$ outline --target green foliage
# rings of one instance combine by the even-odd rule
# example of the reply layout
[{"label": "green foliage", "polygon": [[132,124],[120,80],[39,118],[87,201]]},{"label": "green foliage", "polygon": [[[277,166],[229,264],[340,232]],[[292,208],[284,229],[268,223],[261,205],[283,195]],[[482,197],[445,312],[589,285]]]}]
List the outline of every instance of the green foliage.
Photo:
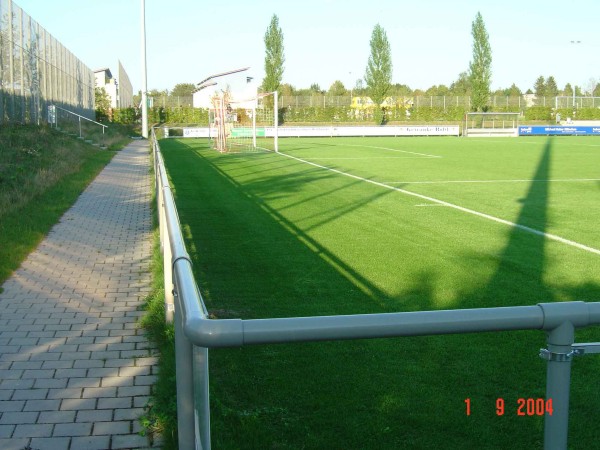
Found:
[{"label": "green foliage", "polygon": [[328,91],[328,95],[333,96],[343,96],[348,94],[348,92],[345,87],[343,83],[339,80],[337,80],[333,82]]},{"label": "green foliage", "polygon": [[545,79],[542,75],[536,79],[535,85],[534,83],[534,92],[537,97],[545,97],[546,95],[546,84]]},{"label": "green foliage", "polygon": [[489,42],[489,36],[486,30],[481,14],[478,12],[475,19],[472,24],[473,48],[473,58],[470,64],[470,70],[469,77],[472,93],[472,107],[473,111],[487,111],[490,94],[492,54]]},{"label": "green foliage", "polygon": [[[381,104],[388,94],[391,86],[392,69],[391,48],[385,31],[381,25],[377,24],[373,30],[370,42],[370,48],[371,52],[369,57],[365,74],[365,80],[368,95],[373,101],[377,105]],[[381,112],[376,112],[375,119],[377,124],[381,116]]]},{"label": "green foliage", "polygon": [[563,119],[570,117],[577,120],[600,120],[600,108],[579,108],[575,110],[575,115],[573,115],[573,108],[562,108],[558,110],[558,111]]},{"label": "green foliage", "polygon": [[187,97],[192,96],[196,88],[196,86],[192,83],[180,83],[176,85],[170,93],[171,96],[176,97]]},{"label": "green foliage", "polygon": [[208,126],[208,109],[188,107],[155,107],[149,109],[148,111],[149,123],[155,123],[186,124]]},{"label": "green foliage", "polygon": [[538,120],[547,121],[551,120],[552,114],[552,108],[548,106],[533,106],[525,110],[525,120]]},{"label": "green foliage", "polygon": [[94,91],[95,97],[95,102],[96,120],[100,122],[108,121],[109,115],[109,111],[111,107],[110,98],[106,91],[103,87],[101,88],[95,87]]},{"label": "green foliage", "polygon": [[82,141],[46,127],[28,126],[5,126],[0,129],[0,286],[38,244],[66,210],[71,206],[88,184],[112,158],[113,152],[99,149]]},{"label": "green foliage", "polygon": [[285,60],[283,43],[284,39],[282,31],[279,25],[278,16],[274,14],[264,37],[265,47],[266,52],[264,65],[265,71],[265,77],[263,80],[262,86],[265,92],[272,92],[277,90],[281,84],[284,68],[284,64]]},{"label": "green foliage", "polygon": [[557,84],[553,76],[549,76],[546,80],[545,89],[545,96],[554,97],[558,96],[559,92]]},{"label": "green foliage", "polygon": [[122,108],[113,110],[112,119],[113,123],[124,124],[134,124],[140,118],[135,108],[131,107],[129,108]]},{"label": "green foliage", "polygon": [[571,84],[569,83],[567,83],[563,91],[563,95],[565,96],[572,97],[573,95],[573,88]]},{"label": "green foliage", "polygon": [[[140,420],[145,433],[151,435],[158,434],[162,436],[164,441],[163,449],[177,449],[177,412],[174,333],[174,325],[165,323],[164,294],[164,282],[163,261],[160,249],[160,240],[158,229],[155,228],[152,268],[152,290],[146,299],[145,308],[146,313],[140,321],[148,336],[156,345],[160,352],[159,367],[159,376],[153,388],[153,393],[145,414]],[[156,212],[154,216],[155,226],[156,227]],[[152,203],[155,211],[155,202]]]}]

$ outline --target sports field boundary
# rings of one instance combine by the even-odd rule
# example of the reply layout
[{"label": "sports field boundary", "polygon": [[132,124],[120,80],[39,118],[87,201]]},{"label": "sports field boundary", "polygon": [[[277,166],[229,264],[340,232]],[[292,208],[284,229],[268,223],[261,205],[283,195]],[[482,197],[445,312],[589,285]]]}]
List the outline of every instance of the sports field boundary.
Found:
[{"label": "sports field boundary", "polygon": [[[574,355],[597,353],[600,349],[597,343],[577,344],[573,342],[575,328],[596,324],[600,319],[600,303],[568,302],[540,303],[536,305],[445,310],[433,310],[324,316],[313,315],[254,319],[240,319],[234,318],[210,319],[192,269],[192,258],[187,253],[176,207],[158,144],[155,140],[154,147],[157,164],[158,204],[164,251],[174,263],[165,265],[165,285],[174,286],[175,336],[177,353],[178,427],[180,448],[194,448],[195,442],[201,442],[203,448],[211,449],[211,432],[208,372],[208,349],[223,347],[239,347],[265,344],[419,336],[490,331],[543,330],[547,332],[547,348],[540,351],[539,356],[547,362],[546,395],[531,401],[550,399],[554,402],[553,411],[540,411],[539,416],[544,416],[544,441],[553,448],[567,448],[569,401],[570,364]],[[333,169],[337,173],[366,181],[362,178]],[[440,206],[452,205],[435,199]],[[277,361],[284,365],[286,359],[277,357]],[[463,401],[470,407],[470,397]],[[220,436],[225,430],[217,428]],[[386,189],[399,190],[385,185]]]}]

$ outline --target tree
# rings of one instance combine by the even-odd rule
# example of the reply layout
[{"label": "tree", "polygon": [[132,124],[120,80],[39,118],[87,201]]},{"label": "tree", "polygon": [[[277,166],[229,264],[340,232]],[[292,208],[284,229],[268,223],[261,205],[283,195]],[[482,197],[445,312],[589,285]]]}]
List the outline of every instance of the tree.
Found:
[{"label": "tree", "polygon": [[546,96],[546,82],[544,76],[539,76],[541,77],[538,77],[534,85],[534,90],[536,97],[540,98]]},{"label": "tree", "polygon": [[398,97],[408,97],[412,95],[413,93],[412,89],[407,85],[397,83],[391,86],[390,95],[394,95]]},{"label": "tree", "polygon": [[317,83],[312,83],[309,89],[309,91],[313,94],[319,94],[321,95],[325,93],[325,91],[321,89],[320,85]]},{"label": "tree", "polygon": [[104,121],[109,119],[109,114],[111,106],[111,101],[109,96],[104,87],[95,87],[94,91],[95,97],[95,106],[96,120],[100,121]]},{"label": "tree", "polygon": [[471,90],[471,83],[468,72],[461,72],[457,81],[453,82],[450,86],[450,91],[453,95],[462,96],[470,94]]},{"label": "tree", "polygon": [[171,97],[187,97],[192,96],[194,91],[195,91],[196,87],[193,83],[180,83],[176,85],[170,93]]},{"label": "tree", "polygon": [[340,80],[337,80],[333,82],[328,91],[328,95],[333,96],[342,96],[347,95],[348,91],[346,89],[344,85]]},{"label": "tree", "polygon": [[549,76],[546,80],[545,91],[545,95],[548,97],[554,97],[558,96],[559,91],[557,85],[557,84],[553,76]]},{"label": "tree", "polygon": [[292,96],[296,95],[296,91],[294,87],[290,84],[286,83],[280,85],[279,90],[280,94],[283,96]]},{"label": "tree", "polygon": [[514,83],[506,90],[505,94],[508,96],[521,96],[522,94],[522,92],[520,88]]},{"label": "tree", "polygon": [[385,30],[378,23],[373,30],[370,42],[371,53],[369,57],[365,75],[365,82],[367,86],[367,92],[371,99],[375,104],[375,122],[379,124],[383,123],[383,112],[381,108],[381,104],[387,96],[391,86],[392,68],[391,52],[390,45]]},{"label": "tree", "polygon": [[486,111],[488,108],[488,103],[490,95],[492,54],[489,42],[489,37],[481,14],[478,12],[475,19],[472,23],[473,49],[473,59],[470,63],[469,72],[469,76],[472,92],[472,109],[475,111]]},{"label": "tree", "polygon": [[592,95],[595,97],[600,97],[600,83],[597,83],[595,87],[592,92]]},{"label": "tree", "polygon": [[262,88],[267,92],[272,92],[277,90],[280,86],[283,74],[285,61],[283,43],[284,38],[279,23],[278,16],[274,14],[271,19],[270,24],[264,36],[266,52],[265,59],[265,78],[263,79]]},{"label": "tree", "polygon": [[449,89],[449,88],[444,85],[434,85],[427,89],[425,92],[427,96],[440,96],[438,97],[449,95],[450,90]]},{"label": "tree", "polygon": [[563,91],[563,95],[568,97],[572,97],[573,95],[573,88],[571,84],[569,83],[567,83],[564,88]]}]

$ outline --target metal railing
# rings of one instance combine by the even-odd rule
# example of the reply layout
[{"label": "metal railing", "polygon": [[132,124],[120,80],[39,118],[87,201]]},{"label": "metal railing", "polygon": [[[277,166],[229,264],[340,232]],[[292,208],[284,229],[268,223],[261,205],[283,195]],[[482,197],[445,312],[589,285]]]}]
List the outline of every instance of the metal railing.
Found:
[{"label": "metal railing", "polygon": [[592,303],[579,302],[545,303],[534,306],[505,307],[352,315],[243,320],[239,319],[210,320],[192,271],[192,262],[186,250],[174,201],[156,136],[152,129],[152,143],[154,159],[161,245],[164,256],[165,300],[166,321],[174,320],[175,332],[178,426],[179,448],[210,450],[211,446],[210,429],[208,349],[213,348],[263,344],[451,334],[498,331],[541,330],[547,332],[547,348],[540,350],[539,356],[547,361],[546,399],[553,399],[553,413],[545,413],[544,436],[544,449],[549,450],[567,449],[571,361],[574,356],[591,353],[600,353],[600,343],[574,344],[574,333],[576,328],[600,324],[600,302]]},{"label": "metal railing", "polygon": [[[94,135],[97,133],[84,133],[84,125],[89,123],[93,127],[101,127],[102,134],[101,135],[99,145],[104,146],[104,134],[108,126],[56,105],[50,105],[48,112],[48,123],[58,129],[62,129],[67,132],[78,134],[79,139],[84,139],[86,135]],[[77,124],[75,131],[69,127],[75,123]]]}]

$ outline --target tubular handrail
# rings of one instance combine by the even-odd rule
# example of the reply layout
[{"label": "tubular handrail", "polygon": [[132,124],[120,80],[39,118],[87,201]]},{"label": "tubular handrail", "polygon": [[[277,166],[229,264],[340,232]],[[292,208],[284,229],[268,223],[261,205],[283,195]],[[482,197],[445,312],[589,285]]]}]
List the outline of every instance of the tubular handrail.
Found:
[{"label": "tubular handrail", "polygon": [[60,107],[56,105],[52,105],[56,108],[61,110],[78,117],[81,119],[83,119],[98,125],[102,126],[104,132],[104,128],[108,128],[109,127],[105,125],[93,120],[81,115],[67,109]]},{"label": "tubular handrail", "polygon": [[567,449],[569,387],[572,356],[600,352],[600,343],[574,344],[574,328],[600,324],[600,302],[587,303],[582,301],[558,303],[542,303],[532,306],[501,307],[371,314],[259,319],[209,319],[206,307],[193,275],[192,263],[186,249],[174,200],[154,128],[152,137],[162,244],[166,254],[170,255],[169,264],[165,263],[165,292],[174,291],[174,306],[166,300],[167,321],[172,319],[168,312],[174,308],[174,319],[176,342],[179,449],[210,449],[210,431],[208,373],[208,348],[281,343],[374,338],[542,329],[548,333],[548,348],[540,350],[540,356],[548,361],[546,398],[554,399],[554,413],[545,415],[544,437],[545,449]]}]

